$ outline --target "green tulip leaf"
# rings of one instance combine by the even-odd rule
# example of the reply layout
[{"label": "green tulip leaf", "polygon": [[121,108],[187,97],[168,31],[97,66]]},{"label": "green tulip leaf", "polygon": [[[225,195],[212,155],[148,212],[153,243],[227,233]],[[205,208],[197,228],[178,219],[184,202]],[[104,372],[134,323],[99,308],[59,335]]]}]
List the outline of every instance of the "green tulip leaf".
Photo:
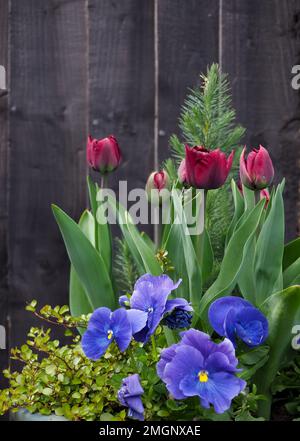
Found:
[{"label": "green tulip leaf", "polygon": [[283,260],[283,270],[285,270],[300,257],[300,237],[298,237],[298,238],[292,241],[285,245],[284,249]]},{"label": "green tulip leaf", "polygon": [[101,306],[106,306],[113,309],[116,305],[115,297],[111,281],[104,261],[100,255],[78,225],[63,211],[58,207],[53,204],[52,209],[65,243],[70,260],[86,292],[93,310]]},{"label": "green tulip leaf", "polygon": [[267,400],[259,405],[259,415],[269,419],[270,414],[271,400],[271,395],[270,388],[279,369],[294,356],[300,352],[292,349],[292,330],[295,325],[300,323],[300,286],[291,286],[284,290],[274,294],[267,298],[261,306],[261,310],[267,317],[269,324],[269,336],[267,342],[270,348],[268,362],[264,365],[262,369],[258,371],[254,381],[257,386],[259,393],[266,396]]},{"label": "green tulip leaf", "polygon": [[218,298],[230,294],[237,282],[238,276],[241,269],[250,244],[259,224],[260,219],[264,206],[264,201],[260,201],[249,213],[245,220],[233,234],[229,242],[223,259],[218,277],[206,292],[202,298],[200,304],[201,317],[207,324],[207,311],[211,303]]},{"label": "green tulip leaf", "polygon": [[107,196],[111,208],[118,214],[118,220],[123,236],[126,241],[137,266],[137,268],[140,274],[149,273],[153,275],[159,275],[163,272],[152,248],[142,236],[134,224],[130,214],[124,208],[121,203],[116,203],[115,199],[110,195]]},{"label": "green tulip leaf", "polygon": [[262,228],[257,241],[254,262],[254,270],[256,285],[256,304],[261,305],[267,297],[273,293],[279,277],[282,272],[282,262],[284,246],[284,210],[281,186],[278,186],[277,190],[272,200],[270,201],[271,207],[269,214]]},{"label": "green tulip leaf", "polygon": [[[88,314],[93,312],[93,306],[90,302],[89,298],[85,290],[82,285],[78,276],[73,266],[71,264],[70,276],[69,293],[70,311],[73,316],[77,317],[83,314]],[[82,215],[80,219],[78,224],[81,230],[89,240],[94,247],[94,241],[95,237],[94,232],[94,218],[90,212],[86,210]]]},{"label": "green tulip leaf", "polygon": [[182,295],[191,302],[195,311],[195,316],[198,316],[200,298],[202,294],[202,287],[201,270],[194,248],[191,237],[189,234],[186,219],[181,200],[176,191],[172,191],[172,196],[175,213],[179,221],[172,224],[166,244],[166,248],[170,259],[183,281],[181,289],[188,289]]}]

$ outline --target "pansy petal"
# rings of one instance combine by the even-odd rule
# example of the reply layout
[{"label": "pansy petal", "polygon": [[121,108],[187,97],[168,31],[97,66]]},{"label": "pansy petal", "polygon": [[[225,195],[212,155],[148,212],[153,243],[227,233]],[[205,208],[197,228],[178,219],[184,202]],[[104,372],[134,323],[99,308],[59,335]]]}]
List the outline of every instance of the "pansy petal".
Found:
[{"label": "pansy petal", "polygon": [[140,282],[139,287],[139,289],[135,289],[131,297],[130,301],[130,305],[132,309],[138,309],[146,312],[148,309],[152,307],[152,303],[153,289],[152,284],[146,281],[142,282]]},{"label": "pansy petal", "polygon": [[236,321],[237,311],[234,309],[229,309],[226,316],[225,315],[224,324],[224,335],[231,341],[234,346],[236,346]]},{"label": "pansy petal", "polygon": [[111,327],[113,332],[113,335],[119,348],[121,352],[125,351],[129,345],[132,337],[132,332],[131,325],[128,318],[126,309],[120,308],[112,313]]},{"label": "pansy petal", "polygon": [[206,360],[205,361],[205,368],[208,372],[212,373],[221,371],[226,372],[235,372],[237,371],[235,367],[230,362],[229,358],[222,352],[215,352],[211,354],[210,354]]},{"label": "pansy petal", "polygon": [[220,335],[223,336],[225,335],[224,322],[229,310],[232,309],[237,312],[247,306],[253,306],[249,302],[239,297],[231,296],[227,296],[216,300],[210,306],[208,311],[208,315],[209,321],[214,330]]},{"label": "pansy petal", "polygon": [[128,310],[127,311],[127,315],[132,328],[132,333],[134,334],[138,332],[144,328],[146,326],[148,317],[148,313],[142,311],[137,309],[130,309]]},{"label": "pansy petal", "polygon": [[96,309],[93,313],[89,321],[88,326],[89,329],[92,328],[100,329],[104,331],[106,331],[110,328],[110,324],[111,318],[112,313],[110,309],[105,307],[101,307],[101,308]]},{"label": "pansy petal", "polygon": [[126,388],[126,392],[125,397],[129,395],[134,396],[138,395],[142,395],[144,392],[144,391],[140,383],[139,376],[138,374],[132,374],[125,379],[124,378],[123,383]]},{"label": "pansy petal", "polygon": [[143,413],[141,413],[137,412],[132,409],[129,409],[128,412],[128,417],[142,421],[144,421],[144,417]]},{"label": "pansy petal", "polygon": [[176,308],[183,309],[181,310],[188,311],[193,311],[193,309],[191,305],[185,299],[181,298],[177,298],[175,299],[167,300],[165,307],[164,314],[168,313],[172,311]]},{"label": "pansy petal", "polygon": [[139,278],[135,284],[134,290],[140,290],[140,285],[145,282],[150,283],[152,287],[153,290],[159,290],[164,293],[166,291],[170,293],[171,291],[176,289],[180,284],[182,280],[180,278],[175,284],[173,281],[169,276],[165,275],[158,276],[154,276],[150,274],[145,274]]},{"label": "pansy petal", "polygon": [[138,413],[143,414],[144,410],[144,407],[141,399],[140,396],[131,396],[127,398],[126,397],[126,401],[129,408],[130,406],[130,409]]},{"label": "pansy petal", "polygon": [[174,344],[169,347],[165,349],[162,350],[160,357],[160,359],[156,366],[157,373],[160,378],[162,378],[166,365],[173,359],[176,354],[176,349],[178,346],[178,344]]},{"label": "pansy petal", "polygon": [[162,379],[165,383],[170,393],[177,399],[181,399],[185,397],[185,396],[180,388],[180,382],[184,377],[189,376],[196,377],[199,371],[203,369],[204,363],[204,359],[200,352],[196,349],[190,346],[184,345],[179,345],[176,349],[176,354],[172,361],[167,364],[164,370],[163,377]]},{"label": "pansy petal", "polygon": [[245,381],[229,373],[218,372],[218,373],[213,374],[211,380],[206,383],[207,386],[206,397],[213,405],[216,413],[222,413],[229,409],[231,404],[231,400],[239,394],[244,389],[246,385]]},{"label": "pansy petal", "polygon": [[86,356],[92,360],[98,360],[106,351],[111,342],[107,337],[107,333],[92,328],[87,330],[84,334],[82,338],[82,348]]},{"label": "pansy petal", "polygon": [[264,342],[268,335],[268,322],[266,318],[258,309],[253,307],[249,307],[239,312],[236,318],[236,330],[237,334],[247,345],[252,346],[256,346]]},{"label": "pansy petal", "polygon": [[199,350],[205,358],[213,351],[215,350],[216,346],[211,340],[209,335],[200,331],[194,329],[190,329],[187,331],[181,332],[180,335],[182,338],[181,342],[182,344],[191,346]]}]

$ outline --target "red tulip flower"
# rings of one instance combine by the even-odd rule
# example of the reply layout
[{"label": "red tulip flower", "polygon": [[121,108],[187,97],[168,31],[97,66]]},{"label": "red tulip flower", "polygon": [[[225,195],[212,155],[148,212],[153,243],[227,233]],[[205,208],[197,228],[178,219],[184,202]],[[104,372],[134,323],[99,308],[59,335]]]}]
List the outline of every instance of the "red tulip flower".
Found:
[{"label": "red tulip flower", "polygon": [[258,149],[254,149],[250,152],[246,159],[246,148],[244,148],[240,158],[240,178],[242,183],[247,187],[253,190],[259,190],[263,189],[267,187],[272,183],[274,175],[274,170],[272,162],[268,152],[264,147],[260,145]]},{"label": "red tulip flower", "polygon": [[226,154],[219,149],[210,151],[202,146],[198,146],[192,147],[186,146],[186,153],[185,158],[181,164],[178,171],[180,181],[188,184],[196,188],[203,189],[215,189],[220,187],[225,183],[231,168],[234,155],[234,151],[233,150],[227,159]]},{"label": "red tulip flower", "polygon": [[118,167],[121,161],[121,152],[117,141],[115,137],[111,135],[105,138],[97,140],[98,139],[94,139],[89,135],[87,143],[87,162],[94,170],[98,171],[103,174],[106,174],[113,171]]}]

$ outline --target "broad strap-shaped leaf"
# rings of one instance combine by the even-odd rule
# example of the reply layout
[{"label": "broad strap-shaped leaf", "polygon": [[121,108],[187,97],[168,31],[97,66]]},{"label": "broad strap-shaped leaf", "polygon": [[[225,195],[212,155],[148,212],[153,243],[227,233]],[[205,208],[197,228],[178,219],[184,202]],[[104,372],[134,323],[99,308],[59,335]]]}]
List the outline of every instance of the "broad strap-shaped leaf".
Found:
[{"label": "broad strap-shaped leaf", "polygon": [[[73,266],[71,264],[70,276],[69,291],[69,295],[70,311],[73,316],[79,316],[82,314],[88,314],[93,312],[93,307],[90,302],[89,298],[79,279]],[[87,210],[85,210],[82,215],[80,219],[78,224],[82,231],[92,244],[94,246],[95,235],[94,232],[95,229],[94,224],[94,218],[91,213]]]},{"label": "broad strap-shaped leaf", "polygon": [[[244,255],[243,263],[242,264],[237,280],[242,296],[247,300],[253,304],[255,304],[256,300],[256,283],[254,275],[254,268],[255,248],[256,240],[255,235],[253,235],[247,247],[247,251]],[[264,211],[261,215],[263,216]]]},{"label": "broad strap-shaped leaf", "polygon": [[172,225],[166,245],[166,248],[171,261],[177,270],[177,272],[179,267],[181,272],[180,276],[183,280],[183,287],[188,286],[188,293],[185,293],[184,297],[190,300],[194,308],[196,316],[199,314],[199,304],[202,293],[202,287],[201,270],[193,245],[191,238],[188,232],[188,227],[182,204],[182,198],[179,197],[176,190],[172,192],[172,198],[177,219]]},{"label": "broad strap-shaped leaf", "polygon": [[103,205],[101,202],[101,191],[96,183],[94,183],[89,176],[87,180],[91,207],[93,216],[96,221],[94,225],[95,247],[100,253],[106,265],[108,273],[111,275],[112,269],[112,246],[111,231],[110,226],[106,219]]},{"label": "broad strap-shaped leaf", "polygon": [[93,309],[95,309],[101,306],[106,306],[113,309],[116,305],[116,301],[110,277],[103,259],[76,223],[63,211],[58,207],[53,204],[52,209],[57,222],[63,237],[70,260],[79,278],[81,283],[85,290]]},{"label": "broad strap-shaped leaf", "polygon": [[272,294],[276,283],[282,271],[282,262],[284,246],[284,210],[282,194],[282,187],[279,185],[271,202],[271,208],[266,220],[262,228],[257,241],[254,261],[255,265],[254,267],[256,286],[256,303],[258,306],[262,304],[266,298]]},{"label": "broad strap-shaped leaf", "polygon": [[225,295],[229,295],[237,282],[238,276],[247,252],[247,248],[251,242],[253,236],[257,229],[264,206],[264,201],[260,201],[249,213],[245,220],[233,234],[229,242],[223,259],[218,277],[206,292],[202,298],[200,304],[201,317],[207,324],[207,311],[211,303],[218,298]]},{"label": "broad strap-shaped leaf", "polygon": [[284,288],[295,284],[295,281],[299,279],[300,277],[300,257],[295,261],[288,267],[286,269],[283,274],[283,284]]},{"label": "broad strap-shaped leaf", "polygon": [[269,360],[257,374],[255,378],[255,383],[258,388],[258,392],[266,396],[267,400],[262,402],[259,406],[259,415],[269,419],[271,403],[270,387],[280,367],[284,365],[284,362],[290,360],[292,355],[296,356],[298,352],[292,349],[291,343],[293,335],[292,330],[295,325],[300,323],[300,285],[292,286],[280,292],[274,294],[265,300],[261,307],[262,312],[266,315],[269,323],[269,337],[267,342],[270,347],[269,356]]},{"label": "broad strap-shaped leaf", "polygon": [[243,196],[242,196],[240,191],[237,185],[233,179],[231,181],[231,186],[234,205],[234,214],[231,222],[228,229],[226,237],[226,247],[232,235],[238,221],[242,215],[243,214],[245,205]]},{"label": "broad strap-shaped leaf", "polygon": [[285,270],[300,257],[300,237],[298,237],[298,238],[292,241],[285,245],[284,249],[283,260],[283,270]]},{"label": "broad strap-shaped leaf", "polygon": [[139,231],[134,224],[130,214],[124,208],[120,202],[116,204],[115,199],[111,195],[107,195],[108,201],[112,209],[115,210],[118,215],[118,220],[121,230],[131,252],[137,266],[137,268],[140,274],[149,273],[153,275],[159,275],[163,272],[153,250],[146,242]]}]

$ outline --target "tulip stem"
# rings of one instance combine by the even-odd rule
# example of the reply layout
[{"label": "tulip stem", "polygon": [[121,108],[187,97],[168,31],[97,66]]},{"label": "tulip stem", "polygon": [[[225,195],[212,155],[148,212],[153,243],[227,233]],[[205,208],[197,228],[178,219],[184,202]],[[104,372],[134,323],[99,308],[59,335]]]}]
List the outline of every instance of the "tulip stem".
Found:
[{"label": "tulip stem", "polygon": [[100,184],[100,188],[103,189],[107,187],[107,177],[106,175],[102,175],[101,178]]}]

